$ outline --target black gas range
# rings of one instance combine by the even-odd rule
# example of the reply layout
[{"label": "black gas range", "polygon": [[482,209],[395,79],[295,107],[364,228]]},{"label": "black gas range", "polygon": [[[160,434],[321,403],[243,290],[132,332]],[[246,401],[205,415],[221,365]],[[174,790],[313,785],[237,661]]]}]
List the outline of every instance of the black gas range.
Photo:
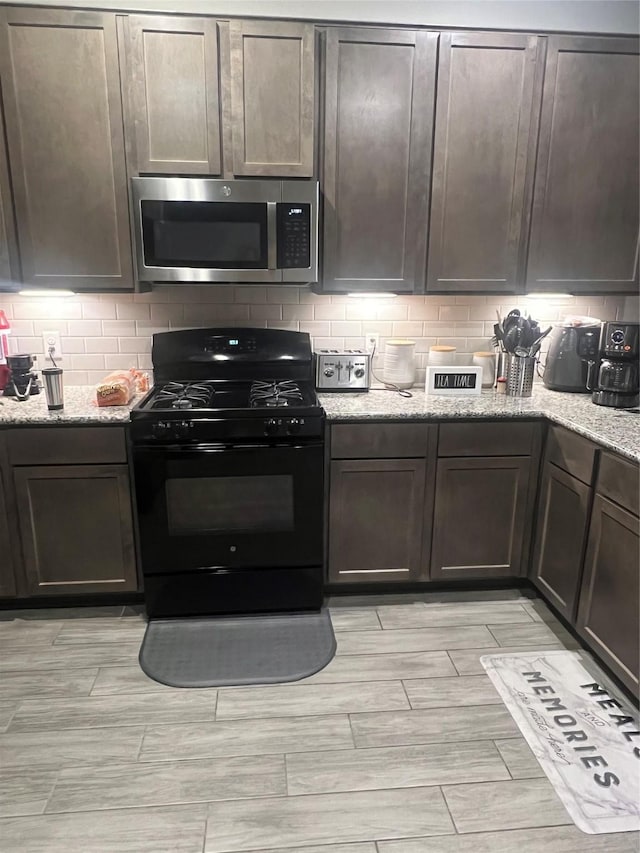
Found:
[{"label": "black gas range", "polygon": [[262,612],[319,608],[322,604],[323,472],[324,414],[314,389],[311,342],[306,334],[281,330],[216,328],[187,330],[157,334],[153,336],[152,359],[156,384],[131,412],[131,427],[142,566],[148,614],[156,616]]}]

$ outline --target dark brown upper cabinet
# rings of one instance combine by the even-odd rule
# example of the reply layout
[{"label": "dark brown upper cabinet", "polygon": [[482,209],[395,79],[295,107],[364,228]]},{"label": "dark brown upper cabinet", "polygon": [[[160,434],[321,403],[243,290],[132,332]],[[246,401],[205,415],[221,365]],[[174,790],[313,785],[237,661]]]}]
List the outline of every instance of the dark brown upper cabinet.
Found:
[{"label": "dark brown upper cabinet", "polygon": [[233,174],[243,176],[310,177],[314,174],[315,33],[313,24],[279,22],[233,21],[229,24],[230,52],[230,80],[224,79],[224,87],[230,91],[233,159]]},{"label": "dark brown upper cabinet", "polygon": [[329,28],[325,35],[324,156],[322,183],[324,202],[323,290],[337,292],[364,291],[368,290],[413,293],[424,292],[437,42],[437,33],[358,28]]},{"label": "dark brown upper cabinet", "polygon": [[121,100],[115,16],[101,13],[9,7],[0,12],[0,70],[23,281],[32,285],[90,290],[131,289],[133,282]]},{"label": "dark brown upper cabinet", "polygon": [[19,278],[18,259],[11,190],[6,152],[3,118],[0,108],[0,287]]},{"label": "dark brown upper cabinet", "polygon": [[639,167],[639,77],[638,38],[549,37],[544,81],[527,280],[528,290],[565,291],[575,293],[637,292],[639,206],[638,193]]},{"label": "dark brown upper cabinet", "polygon": [[217,34],[215,19],[203,18],[133,15],[125,18],[123,29],[126,52],[126,66],[124,88],[128,96],[128,113],[127,130],[131,133],[132,171],[143,173],[163,173],[220,175],[221,171],[221,154]]},{"label": "dark brown upper cabinet", "polygon": [[427,292],[517,292],[523,281],[533,173],[530,140],[537,126],[539,95],[535,83],[539,38],[522,34],[446,33],[440,35],[427,288]]}]

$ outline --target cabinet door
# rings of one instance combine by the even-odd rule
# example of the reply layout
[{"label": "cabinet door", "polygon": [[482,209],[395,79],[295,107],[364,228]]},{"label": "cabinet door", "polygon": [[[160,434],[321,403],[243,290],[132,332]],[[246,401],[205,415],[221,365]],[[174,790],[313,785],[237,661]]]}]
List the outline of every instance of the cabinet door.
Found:
[{"label": "cabinet door", "polygon": [[330,291],[375,291],[424,292],[426,248],[437,43],[437,33],[377,29],[328,29],[326,36],[326,71],[323,188],[324,206],[323,288]]},{"label": "cabinet door", "polygon": [[640,540],[640,519],[596,493],[593,506],[583,581],[578,611],[577,628],[587,641],[626,685],[636,693],[638,686],[640,620],[639,615],[639,579],[638,556]]},{"label": "cabinet door", "polygon": [[33,285],[105,290],[133,286],[121,101],[115,16],[94,12],[9,8],[4,12],[5,22],[0,29],[0,61],[9,154],[24,283]]},{"label": "cabinet door", "polygon": [[48,595],[132,591],[137,587],[131,503],[128,470],[125,465],[89,465],[16,467],[14,473],[19,520],[28,592],[33,595]]},{"label": "cabinet door", "polygon": [[638,38],[589,38],[564,36],[549,38],[543,95],[527,283],[529,289],[574,292],[637,292],[639,207],[638,202],[639,161],[639,75]]},{"label": "cabinet door", "polygon": [[533,565],[533,581],[542,592],[569,621],[574,622],[575,612],[582,569],[589,518],[591,488],[554,465],[547,462],[541,484]]},{"label": "cabinet door", "polygon": [[218,80],[218,55],[216,25],[214,19],[132,15],[126,19],[127,71],[131,117],[129,131],[134,134],[136,172],[219,175],[221,170]]},{"label": "cabinet door", "polygon": [[520,575],[526,524],[530,522],[528,510],[528,491],[531,462],[529,457],[493,457],[489,458],[440,458],[437,467],[431,560],[431,579],[486,578],[515,576]]},{"label": "cabinet door", "polygon": [[12,552],[7,515],[7,505],[5,497],[5,488],[3,472],[0,468],[0,598],[14,596],[16,591],[12,560]]},{"label": "cabinet door", "polygon": [[15,235],[12,199],[8,168],[3,119],[0,108],[0,289],[7,284],[19,278],[17,247]]},{"label": "cabinet door", "polygon": [[386,460],[361,460],[335,461],[331,463],[331,474],[329,516],[329,581],[343,583],[407,581],[416,579],[420,573],[421,539],[426,466],[424,459],[404,459]]},{"label": "cabinet door", "polygon": [[314,97],[315,87],[314,28],[312,24],[250,21],[231,21],[230,26],[231,56],[231,76],[229,81],[232,107],[233,171],[235,175],[294,177],[309,177],[313,175],[314,143]]},{"label": "cabinet door", "polygon": [[481,291],[514,292],[524,279],[524,248],[533,171],[527,158],[534,107],[534,81],[538,40],[535,36],[504,34],[442,33],[440,42],[427,291]]}]

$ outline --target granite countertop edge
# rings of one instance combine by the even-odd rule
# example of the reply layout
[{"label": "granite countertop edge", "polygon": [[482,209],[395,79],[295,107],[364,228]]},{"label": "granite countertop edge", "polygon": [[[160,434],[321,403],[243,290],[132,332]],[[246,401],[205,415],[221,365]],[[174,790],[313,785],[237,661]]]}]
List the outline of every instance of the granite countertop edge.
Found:
[{"label": "granite countertop edge", "polygon": [[[640,414],[594,406],[587,395],[565,394],[551,391],[537,385],[531,398],[506,398],[488,390],[477,397],[459,398],[429,397],[420,389],[413,389],[411,399],[379,389],[357,394],[321,394],[320,398],[329,423],[339,423],[377,421],[498,420],[546,419],[577,433],[599,445],[635,462],[640,462]],[[128,406],[99,408],[94,403],[95,388],[89,386],[66,386],[65,391],[65,409],[59,412],[48,412],[43,394],[23,403],[7,398],[0,398],[0,427],[59,425],[65,424],[91,426],[124,425],[130,422],[130,410],[141,397],[134,398]]]}]

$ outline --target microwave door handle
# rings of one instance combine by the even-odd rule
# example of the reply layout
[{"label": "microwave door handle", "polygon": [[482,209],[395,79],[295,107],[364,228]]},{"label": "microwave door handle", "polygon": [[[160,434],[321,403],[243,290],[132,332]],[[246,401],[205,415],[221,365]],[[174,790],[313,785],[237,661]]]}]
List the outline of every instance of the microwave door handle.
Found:
[{"label": "microwave door handle", "polygon": [[267,202],[267,228],[268,270],[276,270],[277,266],[277,202]]}]

